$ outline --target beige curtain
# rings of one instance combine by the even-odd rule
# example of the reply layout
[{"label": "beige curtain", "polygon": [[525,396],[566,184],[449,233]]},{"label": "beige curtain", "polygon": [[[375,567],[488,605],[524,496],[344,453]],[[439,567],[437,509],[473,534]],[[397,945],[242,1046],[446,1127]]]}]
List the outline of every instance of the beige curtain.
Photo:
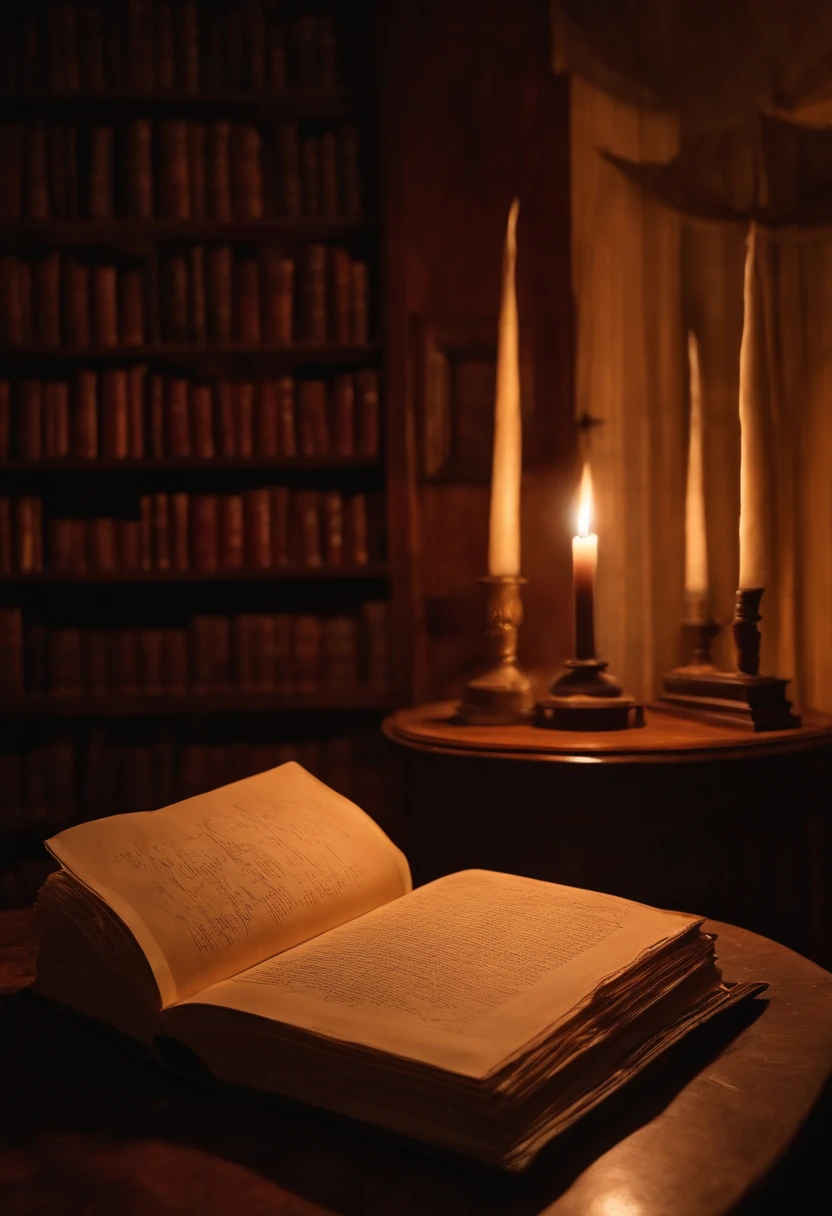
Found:
[{"label": "beige curtain", "polygon": [[[649,199],[604,160],[602,150],[634,162],[669,161],[676,153],[685,122],[676,111],[657,107],[654,93],[622,90],[615,78],[594,69],[589,44],[555,23],[556,68],[571,67],[573,276],[577,322],[577,410],[604,420],[592,433],[592,457],[599,500],[599,648],[632,692],[647,698],[657,692],[659,675],[682,658],[683,510],[687,423],[685,332],[691,326],[701,338],[708,536],[712,612],[725,624],[731,619],[738,569],[739,462],[738,381],[745,229],[740,225],[688,221]],[[826,229],[763,234],[759,243],[769,432],[769,578],[763,602],[763,670],[791,678],[797,704],[832,711],[832,631],[827,624],[832,608],[832,234]],[[727,628],[716,646],[716,658],[727,667],[733,661]]]}]

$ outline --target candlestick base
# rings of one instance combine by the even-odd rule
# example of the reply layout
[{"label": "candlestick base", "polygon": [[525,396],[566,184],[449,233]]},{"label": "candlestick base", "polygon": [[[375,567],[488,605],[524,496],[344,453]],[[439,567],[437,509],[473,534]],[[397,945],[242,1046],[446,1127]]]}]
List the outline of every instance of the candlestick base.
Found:
[{"label": "candlestick base", "polygon": [[788,680],[759,674],[760,635],[757,626],[762,589],[737,591],[736,612],[732,627],[736,650],[738,672],[723,672],[713,665],[709,652],[710,638],[720,630],[715,623],[686,622],[685,629],[701,631],[694,634],[691,661],[687,666],[674,669],[662,676],[662,694],[650,707],[691,719],[701,720],[758,732],[794,729],[801,725],[801,717],[791,711],[791,702],[785,697]]},{"label": "candlestick base", "polygon": [[607,662],[594,658],[587,660],[568,660],[564,665],[568,670],[551,685],[548,696],[542,698],[536,703],[533,724],[538,727],[560,730],[585,731],[606,731],[637,728],[644,725],[644,707],[622,691],[620,684],[611,676],[606,674]]},{"label": "candlestick base", "polygon": [[480,580],[488,587],[488,625],[487,629],[488,661],[486,669],[466,684],[457,719],[467,725],[509,725],[528,721],[533,705],[533,691],[531,681],[517,663],[517,632],[522,619],[521,586],[528,581],[518,576],[488,576]]}]

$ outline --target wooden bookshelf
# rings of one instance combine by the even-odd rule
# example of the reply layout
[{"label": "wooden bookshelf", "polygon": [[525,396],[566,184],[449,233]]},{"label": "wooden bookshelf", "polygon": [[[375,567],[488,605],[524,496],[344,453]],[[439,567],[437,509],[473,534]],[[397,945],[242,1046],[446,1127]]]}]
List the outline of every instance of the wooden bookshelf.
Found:
[{"label": "wooden bookshelf", "polygon": [[188,343],[161,343],[147,346],[120,345],[108,347],[96,346],[82,347],[22,345],[0,349],[0,365],[7,365],[18,361],[36,364],[71,365],[126,364],[142,363],[177,366],[199,366],[214,362],[237,360],[267,361],[286,369],[365,366],[374,362],[380,353],[380,343],[370,343],[358,346],[298,344],[284,347],[238,343],[219,345],[199,345]]},{"label": "wooden bookshelf", "polygon": [[212,242],[253,244],[270,242],[291,243],[349,239],[373,233],[379,222],[373,217],[336,215],[331,216],[270,217],[258,220],[182,220],[159,218],[140,220],[128,219],[99,220],[87,219],[24,220],[0,223],[0,249],[104,247],[129,250],[167,244]]},{"label": "wooden bookshelf", "polygon": [[0,702],[0,718],[87,719],[128,718],[165,718],[277,713],[311,713],[384,711],[392,707],[391,693],[357,688],[353,690],[322,692],[309,696],[247,693],[166,695],[162,696],[130,695],[87,697],[32,697]]},{"label": "wooden bookshelf", "polygon": [[116,121],[136,116],[153,118],[174,115],[210,118],[215,115],[244,119],[284,122],[336,122],[351,121],[373,113],[375,101],[372,90],[358,88],[333,92],[317,90],[293,90],[282,95],[248,92],[187,93],[177,92],[140,94],[127,91],[100,93],[7,93],[0,96],[0,110],[11,117],[26,119],[57,116],[79,121],[100,120],[103,112]]},{"label": "wooden bookshelf", "polygon": [[348,456],[323,456],[319,457],[254,455],[250,457],[216,457],[104,458],[46,458],[39,460],[18,460],[0,461],[0,476],[15,474],[53,476],[57,473],[75,474],[124,473],[150,474],[156,472],[202,472],[207,474],[224,471],[327,472],[359,471],[364,472],[383,470],[383,463],[380,457]]},{"label": "wooden bookshelf", "polygon": [[98,571],[75,573],[56,571],[44,571],[28,574],[12,574],[0,576],[0,586],[10,588],[30,588],[60,585],[129,585],[149,583],[156,584],[306,581],[320,582],[333,581],[379,581],[389,578],[389,568],[383,562],[366,565],[316,568],[288,567],[261,570],[239,569],[203,571],[198,570]]}]

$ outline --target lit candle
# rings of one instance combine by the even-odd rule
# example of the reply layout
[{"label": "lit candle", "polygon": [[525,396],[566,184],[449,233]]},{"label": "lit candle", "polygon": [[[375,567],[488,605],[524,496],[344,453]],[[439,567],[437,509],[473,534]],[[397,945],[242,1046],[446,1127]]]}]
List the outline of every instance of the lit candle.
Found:
[{"label": "lit candle", "polygon": [[498,338],[493,457],[490,510],[488,569],[491,576],[518,576],[520,572],[520,492],[522,443],[518,343],[518,319],[515,287],[516,227],[519,203],[515,198],[508,216],[502,270],[502,290]]},{"label": "lit candle", "polygon": [[572,540],[573,564],[573,582],[575,602],[575,658],[580,659],[591,659],[595,657],[594,620],[594,589],[597,560],[598,537],[590,531],[593,504],[592,483],[589,466],[585,462],[580,485],[578,515],[578,534]]},{"label": "lit candle", "polygon": [[699,348],[695,333],[688,332],[688,352],[690,395],[690,416],[685,521],[685,592],[688,603],[688,619],[692,622],[703,622],[707,618],[708,578],[708,562],[703,467],[703,428]]},{"label": "lit candle", "polygon": [[739,393],[739,410],[741,434],[739,550],[740,558],[739,589],[764,588],[766,569],[765,538],[765,423],[763,415],[763,396],[760,385],[758,291],[755,254],[756,230],[752,222],[747,239],[744,280],[744,314],[740,358]]}]

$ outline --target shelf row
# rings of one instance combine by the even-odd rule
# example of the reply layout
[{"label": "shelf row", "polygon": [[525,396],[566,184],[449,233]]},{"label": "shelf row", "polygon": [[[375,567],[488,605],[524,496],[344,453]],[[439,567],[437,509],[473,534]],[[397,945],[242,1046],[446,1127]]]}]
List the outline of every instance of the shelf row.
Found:
[{"label": "shelf row", "polygon": [[268,241],[311,241],[365,234],[373,231],[379,223],[375,218],[362,216],[320,216],[310,217],[283,217],[236,221],[209,219],[131,219],[109,220],[79,219],[7,220],[0,223],[0,247],[34,246],[143,248],[149,245],[203,241],[250,244]]},{"label": "shelf row", "polygon": [[357,712],[387,710],[393,705],[391,692],[358,689],[353,691],[288,696],[274,693],[234,693],[211,695],[156,695],[76,697],[25,697],[14,699],[0,699],[0,718],[64,720],[69,719],[104,720],[112,718],[175,718],[248,714]]}]

